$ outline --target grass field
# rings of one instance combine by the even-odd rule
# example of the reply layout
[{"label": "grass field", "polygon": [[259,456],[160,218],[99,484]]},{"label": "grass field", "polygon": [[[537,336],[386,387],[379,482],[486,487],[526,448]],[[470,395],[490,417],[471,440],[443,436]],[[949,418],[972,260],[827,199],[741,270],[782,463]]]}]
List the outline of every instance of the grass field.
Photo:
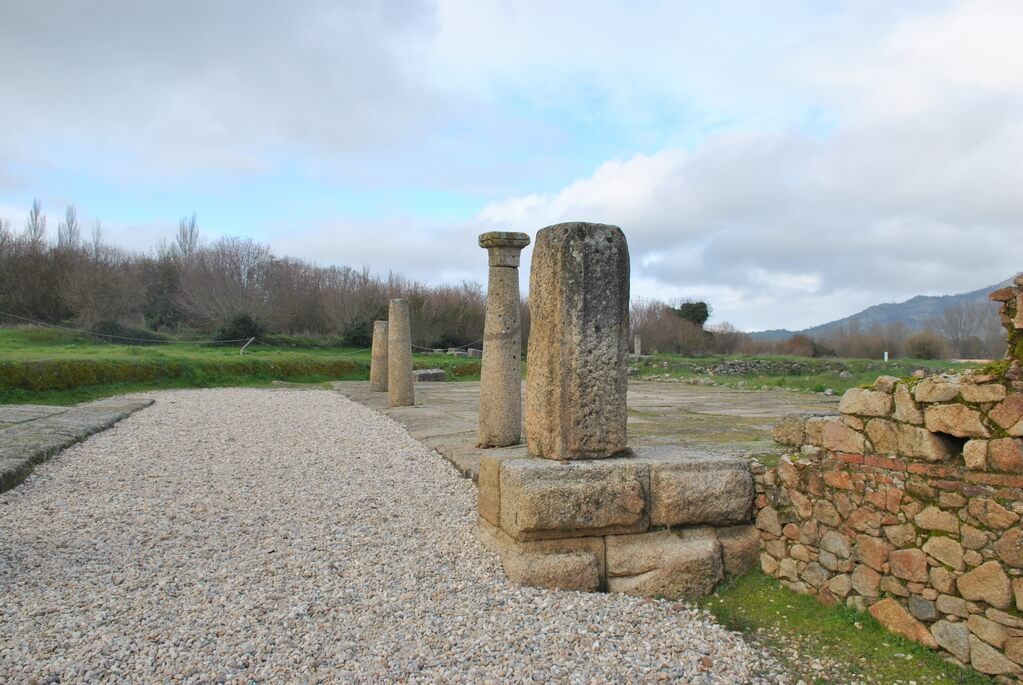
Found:
[{"label": "grass field", "polygon": [[939,654],[884,630],[869,614],[840,607],[825,607],[809,596],[794,593],[757,569],[737,579],[702,601],[701,605],[729,628],[740,631],[763,643],[787,662],[787,666],[808,683],[848,683],[901,684],[995,685],[996,681],[975,671],[946,662]]},{"label": "grass field", "polygon": [[[339,380],[368,379],[370,351],[350,348],[318,348],[300,349],[252,344],[240,355],[240,345],[218,346],[187,344],[167,344],[136,346],[105,343],[91,336],[56,329],[19,327],[0,329],[0,403],[69,404],[127,392],[156,389],[231,386],[265,386],[276,380],[312,383]],[[466,380],[479,379],[479,360],[444,355],[416,354],[413,359],[415,368],[445,368],[453,379]]]}]

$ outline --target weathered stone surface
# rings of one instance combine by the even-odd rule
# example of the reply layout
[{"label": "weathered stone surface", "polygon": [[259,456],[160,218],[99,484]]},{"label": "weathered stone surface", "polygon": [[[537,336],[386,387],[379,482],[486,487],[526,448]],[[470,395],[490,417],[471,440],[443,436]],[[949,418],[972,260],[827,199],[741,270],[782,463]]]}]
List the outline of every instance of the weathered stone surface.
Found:
[{"label": "weathered stone surface", "polygon": [[972,498],[967,507],[967,511],[981,522],[985,527],[1000,529],[1008,528],[1019,520],[1019,515],[1009,510],[994,500],[987,498]]},{"label": "weathered stone surface", "polygon": [[754,486],[748,463],[740,458],[705,456],[694,457],[653,448],[636,451],[640,460],[649,462],[650,482],[650,506],[651,526],[670,526],[704,524],[715,525],[729,525],[748,522],[751,518]]},{"label": "weathered stone surface", "polygon": [[833,419],[824,424],[823,435],[823,447],[828,450],[849,453],[863,453],[865,445],[864,435],[850,428],[839,420]]},{"label": "weathered stone surface", "polygon": [[755,522],[755,527],[775,536],[782,536],[782,529],[777,511],[772,507],[768,506],[761,509],[757,514]]},{"label": "weathered stone surface", "polygon": [[989,561],[957,578],[957,587],[962,597],[972,601],[983,601],[996,608],[1003,609],[1009,607],[1012,601],[1012,592],[1009,579],[1000,565],[997,561]]},{"label": "weathered stone surface", "polygon": [[898,453],[907,457],[929,461],[945,461],[954,456],[957,450],[951,438],[935,434],[924,428],[903,424],[899,424],[898,429]]},{"label": "weathered stone surface", "polygon": [[813,506],[813,518],[820,523],[831,526],[838,526],[841,522],[841,517],[832,503],[824,499],[818,499]]},{"label": "weathered stone surface", "polygon": [[927,407],[925,411],[925,426],[929,431],[948,434],[959,437],[986,438],[990,435],[987,429],[982,425],[980,413],[976,410],[961,404],[939,404]]},{"label": "weathered stone surface", "polygon": [[807,420],[806,415],[794,414],[790,414],[782,417],[772,428],[771,436],[774,441],[780,444],[793,447],[800,447],[805,443],[806,439],[805,425]]},{"label": "weathered stone surface", "polygon": [[388,360],[387,343],[388,339],[388,321],[375,321],[373,326],[371,356],[370,382],[369,382],[370,390],[378,392],[387,392],[388,372],[387,368]]},{"label": "weathered stone surface", "polygon": [[984,403],[997,402],[1003,400],[1006,396],[1006,389],[1003,385],[993,383],[981,385],[967,384],[961,385],[961,396],[964,401],[972,403]]},{"label": "weathered stone surface", "polygon": [[989,444],[988,461],[990,468],[1001,471],[1013,473],[1023,473],[1023,440],[1012,438],[1003,438],[1001,439],[991,440]]},{"label": "weathered stone surface", "polygon": [[878,571],[882,571],[892,549],[890,545],[878,538],[868,535],[857,535],[855,549],[855,559]]},{"label": "weathered stone surface", "polygon": [[950,537],[931,537],[923,546],[923,551],[940,562],[956,570],[964,570],[963,555],[963,549],[961,545]]},{"label": "weathered stone surface", "polygon": [[887,375],[882,375],[877,378],[872,386],[873,390],[883,392],[891,395],[900,381],[898,377]]},{"label": "weathered stone surface", "polygon": [[830,579],[827,584],[827,589],[841,599],[847,597],[852,589],[851,579],[848,574],[841,574]]},{"label": "weathered stone surface", "polygon": [[618,459],[561,463],[535,458],[506,459],[501,465],[500,486],[501,510],[500,519],[502,528],[516,540],[523,540],[636,532],[648,528],[647,496],[649,481],[649,465],[630,459]]},{"label": "weathered stone surface", "polygon": [[806,420],[805,426],[806,438],[806,444],[820,447],[824,447],[824,433],[826,426],[836,419],[829,417],[813,417]]},{"label": "weathered stone surface", "polygon": [[408,301],[404,299],[391,299],[389,306],[388,331],[388,341],[387,345],[388,361],[387,367],[388,375],[387,389],[389,407],[414,406],[414,391],[412,367],[410,319]]},{"label": "weathered stone surface", "polygon": [[766,553],[761,553],[760,558],[761,568],[766,575],[774,576],[778,570],[779,566],[778,560]]},{"label": "weathered stone surface", "polygon": [[1000,403],[989,411],[988,415],[990,419],[996,423],[1002,428],[1007,430],[1013,426],[1023,418],[1023,393],[1015,393],[1008,396]]},{"label": "weathered stone surface", "polygon": [[886,419],[870,419],[866,424],[866,434],[873,448],[873,452],[879,454],[893,454],[897,452],[898,446],[898,431],[895,423],[887,420]]},{"label": "weathered stone surface", "polygon": [[500,447],[518,444],[521,440],[521,339],[519,281],[519,264],[521,251],[529,242],[528,234],[496,231],[480,234],[479,245],[488,250],[489,274],[484,330],[484,351],[481,372],[478,441],[479,447]]},{"label": "weathered stone surface", "polygon": [[446,370],[439,368],[435,368],[431,369],[418,369],[413,371],[414,382],[442,382],[446,380]]},{"label": "weathered stone surface", "polygon": [[511,581],[523,585],[548,588],[592,592],[600,589],[604,575],[605,544],[603,538],[597,537],[519,542],[512,539],[497,527],[481,518],[477,530],[483,545],[500,556],[504,570]]},{"label": "weathered stone surface", "polygon": [[931,628],[931,632],[938,646],[953,654],[958,659],[964,663],[969,663],[970,655],[970,634],[966,624],[960,622],[954,623],[942,620],[935,623]]},{"label": "weathered stone surface", "polygon": [[1003,648],[1007,635],[1007,631],[1005,627],[984,617],[977,615],[971,615],[968,619],[968,627],[971,633],[975,635],[989,644],[999,649]]},{"label": "weathered stone surface", "polygon": [[814,588],[819,588],[830,578],[831,574],[826,571],[821,565],[816,562],[809,562],[800,575],[801,578]]},{"label": "weathered stone surface", "polygon": [[900,383],[895,389],[893,394],[894,402],[894,407],[893,418],[900,422],[918,425],[923,424],[923,413],[919,408],[913,398],[910,390],[907,385]]},{"label": "weathered stone surface", "polygon": [[1004,650],[1005,656],[1015,663],[1018,664],[1023,664],[1023,637],[1011,637],[1006,639]]},{"label": "weathered stone surface", "polygon": [[844,393],[839,405],[839,411],[844,414],[850,414],[862,416],[885,417],[890,416],[892,409],[892,397],[885,392],[856,388],[851,388]]},{"label": "weathered stone surface", "polygon": [[507,457],[488,455],[483,455],[480,460],[477,478],[478,491],[477,496],[477,510],[479,515],[494,526],[500,526],[500,472],[501,464]]},{"label": "weathered stone surface", "polygon": [[669,599],[694,599],[706,596],[723,577],[720,545],[711,528],[676,531],[658,531],[636,535],[607,536],[607,582],[609,591],[649,597],[663,597]]},{"label": "weathered stone surface", "polygon": [[887,629],[930,648],[937,648],[938,644],[936,640],[923,624],[911,615],[895,600],[887,598],[872,605],[869,610],[870,614]]},{"label": "weathered stone surface", "polygon": [[917,384],[914,393],[915,399],[919,402],[935,403],[936,402],[947,402],[957,398],[960,391],[960,387],[958,383],[947,381],[937,377],[927,377]]},{"label": "weathered stone surface", "polygon": [[879,586],[881,591],[893,595],[903,597],[908,597],[910,593],[904,584],[893,576],[889,575],[882,575]]},{"label": "weathered stone surface", "polygon": [[1011,567],[1019,568],[1023,568],[1023,530],[1017,527],[1009,530],[998,539],[994,545],[994,548],[1000,560]]},{"label": "weathered stone surface", "polygon": [[1012,586],[1015,602],[1016,609],[1023,612],[1023,578],[1018,577],[1012,579]]},{"label": "weathered stone surface", "polygon": [[881,577],[878,572],[863,564],[858,564],[851,575],[851,587],[858,593],[866,597],[877,597]]},{"label": "weathered stone surface", "polygon": [[936,605],[939,612],[965,618],[970,615],[966,600],[949,594],[941,594],[936,601]]},{"label": "weathered stone surface", "polygon": [[914,527],[909,524],[899,524],[897,525],[884,526],[883,530],[885,535],[893,545],[900,548],[909,546],[915,543],[916,535]]},{"label": "weathered stone surface", "polygon": [[954,588],[954,577],[943,567],[931,567],[929,570],[929,582],[934,589],[941,593],[951,593]]},{"label": "weathered stone surface", "polygon": [[919,596],[914,595],[909,597],[907,602],[910,613],[916,618],[923,621],[934,621],[937,617],[937,612],[934,603]]},{"label": "weathered stone surface", "polygon": [[526,434],[530,454],[556,460],[607,458],[626,452],[626,407],[629,295],[629,252],[623,232],[618,227],[600,224],[568,223],[550,226],[538,232],[533,253],[530,286],[531,327],[528,346],[526,408]]},{"label": "weathered stone surface", "polygon": [[991,675],[1013,674],[1020,672],[1020,667],[1011,661],[1001,653],[977,637],[970,635],[970,663],[973,668],[983,673]]},{"label": "weathered stone surface", "polygon": [[985,470],[987,466],[987,456],[988,440],[973,440],[966,441],[964,446],[963,453],[965,465],[967,469],[976,470]]},{"label": "weathered stone surface", "polygon": [[917,582],[926,582],[928,578],[926,555],[920,550],[914,548],[894,551],[889,554],[889,561],[891,573],[897,577],[905,580]]},{"label": "weathered stone surface", "polygon": [[835,531],[829,531],[823,535],[821,542],[821,548],[841,558],[846,559],[850,557],[852,553],[852,548],[849,541],[846,537]]},{"label": "weathered stone surface", "polygon": [[926,530],[935,530],[952,533],[957,533],[959,529],[959,521],[953,513],[939,509],[933,506],[929,506],[923,510],[914,517],[914,523],[919,527]]},{"label": "weathered stone surface", "polygon": [[756,565],[760,549],[760,539],[755,527],[750,524],[718,528],[716,532],[721,548],[723,570],[726,575],[732,577],[743,575]]},{"label": "weathered stone surface", "polygon": [[985,547],[989,541],[987,535],[982,531],[969,525],[964,523],[960,529],[960,538],[964,548],[975,550]]}]

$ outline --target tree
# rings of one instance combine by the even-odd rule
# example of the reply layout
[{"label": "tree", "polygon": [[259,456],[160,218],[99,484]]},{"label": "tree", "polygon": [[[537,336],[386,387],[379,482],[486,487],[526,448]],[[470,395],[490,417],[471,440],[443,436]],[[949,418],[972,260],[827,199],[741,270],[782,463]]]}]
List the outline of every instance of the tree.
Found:
[{"label": "tree", "polygon": [[58,247],[65,249],[72,249],[77,248],[80,241],[81,234],[80,227],[77,220],[76,210],[73,205],[68,205],[66,209],[65,219],[58,225]]},{"label": "tree", "polygon": [[710,317],[711,309],[706,302],[699,301],[684,301],[672,310],[683,319],[697,326],[702,327]]},{"label": "tree", "polygon": [[905,342],[905,355],[910,358],[930,360],[946,357],[948,345],[944,337],[931,330],[923,330],[909,337]]},{"label": "tree", "polygon": [[187,257],[195,253],[199,243],[199,235],[197,221],[197,215],[193,212],[191,216],[180,219],[176,238],[176,242],[178,249],[182,255]]},{"label": "tree", "polygon": [[964,343],[979,332],[983,324],[988,309],[983,302],[959,303],[948,307],[932,321],[932,327],[943,335],[948,341],[954,354],[958,356],[964,356]]},{"label": "tree", "polygon": [[25,237],[28,243],[34,247],[41,248],[45,242],[46,226],[46,217],[42,214],[41,205],[38,199],[34,199],[31,210],[30,210],[25,229]]}]

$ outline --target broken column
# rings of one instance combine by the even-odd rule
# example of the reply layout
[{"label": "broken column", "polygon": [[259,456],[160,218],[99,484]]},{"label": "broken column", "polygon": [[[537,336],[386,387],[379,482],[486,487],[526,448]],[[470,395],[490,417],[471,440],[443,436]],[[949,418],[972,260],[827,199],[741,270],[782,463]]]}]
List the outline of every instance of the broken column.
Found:
[{"label": "broken column", "polygon": [[754,491],[749,465],[741,458],[689,452],[670,447],[639,449],[635,455],[626,444],[626,393],[629,287],[629,254],[621,229],[603,224],[571,223],[548,227],[537,233],[530,283],[531,330],[528,348],[526,427],[528,455],[488,452],[481,457],[478,478],[478,531],[483,544],[498,554],[509,578],[519,584],[586,591],[606,590],[646,596],[695,598],[709,593],[724,576],[745,573],[759,558],[759,536],[750,522]]},{"label": "broken column", "polygon": [[528,235],[524,233],[494,231],[479,235],[479,245],[488,250],[489,272],[484,339],[484,350],[481,373],[478,443],[481,448],[502,447],[518,444],[521,440],[521,340],[519,278],[520,251],[531,242]]},{"label": "broken column", "polygon": [[414,406],[414,398],[411,345],[410,318],[408,301],[404,299],[391,299],[389,306],[389,314],[387,340],[387,381],[388,401],[389,407]]},{"label": "broken column", "polygon": [[369,383],[371,391],[384,392],[388,391],[388,321],[374,321],[373,329],[371,358],[370,379]]},{"label": "broken column", "polygon": [[626,453],[626,409],[630,258],[624,234],[617,226],[577,222],[550,226],[537,233],[530,276],[530,302],[531,324],[527,358],[526,427],[527,444],[531,455],[558,460],[605,458]]},{"label": "broken column", "polygon": [[633,351],[634,355],[638,356],[642,356],[642,343],[640,335],[635,335],[634,338]]}]

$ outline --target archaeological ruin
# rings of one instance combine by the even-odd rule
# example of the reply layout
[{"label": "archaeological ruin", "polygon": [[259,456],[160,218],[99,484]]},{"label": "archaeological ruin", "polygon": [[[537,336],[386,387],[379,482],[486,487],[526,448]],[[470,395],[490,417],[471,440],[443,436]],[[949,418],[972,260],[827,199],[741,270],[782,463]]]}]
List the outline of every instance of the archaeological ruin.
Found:
[{"label": "archaeological ruin", "polygon": [[391,299],[389,306],[389,316],[387,324],[387,381],[388,403],[390,407],[414,406],[414,396],[411,342],[410,313],[407,299]]},{"label": "archaeological ruin", "polygon": [[629,254],[625,236],[617,226],[567,222],[537,232],[530,277],[531,328],[528,344],[525,430],[528,456],[485,454],[479,464],[478,534],[485,545],[499,555],[508,577],[519,584],[587,591],[605,590],[654,597],[697,597],[709,593],[725,575],[741,574],[757,562],[759,539],[751,520],[754,487],[749,467],[743,459],[690,454],[675,448],[630,450],[626,438],[626,409],[629,285]]},{"label": "archaeological ruin", "polygon": [[787,586],[829,604],[841,603],[869,613],[888,629],[931,648],[943,650],[961,663],[991,676],[1023,674],[1023,407],[1023,274],[1011,285],[989,295],[1001,305],[1001,319],[1008,332],[1008,358],[983,369],[923,378],[880,377],[872,386],[847,390],[839,406],[840,416],[790,416],[775,427],[775,439],[794,450],[775,466],[756,468],[756,526],[762,541],[761,568]]},{"label": "archaeological ruin", "polygon": [[373,327],[370,374],[370,389],[377,392],[387,392],[388,388],[388,321],[375,321]]}]

